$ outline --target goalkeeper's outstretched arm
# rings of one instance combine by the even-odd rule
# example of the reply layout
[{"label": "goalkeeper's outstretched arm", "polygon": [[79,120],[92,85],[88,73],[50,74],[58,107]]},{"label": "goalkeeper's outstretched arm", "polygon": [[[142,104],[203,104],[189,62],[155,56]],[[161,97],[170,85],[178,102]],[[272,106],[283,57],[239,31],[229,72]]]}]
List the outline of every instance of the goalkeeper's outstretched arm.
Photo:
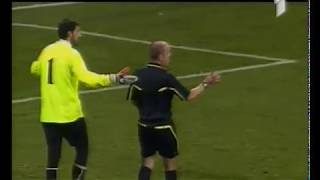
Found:
[{"label": "goalkeeper's outstretched arm", "polygon": [[129,73],[130,69],[129,67],[126,67],[121,70],[116,74],[99,74],[88,70],[82,58],[82,57],[78,51],[74,51],[74,57],[72,63],[72,71],[77,77],[80,81],[89,87],[93,88],[97,88],[110,86],[117,83],[120,84],[121,82],[120,80]]}]

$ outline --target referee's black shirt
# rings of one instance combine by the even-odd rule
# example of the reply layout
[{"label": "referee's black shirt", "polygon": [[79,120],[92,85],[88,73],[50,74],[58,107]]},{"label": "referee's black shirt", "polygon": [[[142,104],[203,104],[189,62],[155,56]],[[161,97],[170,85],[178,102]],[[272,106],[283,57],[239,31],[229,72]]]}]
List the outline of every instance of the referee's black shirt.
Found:
[{"label": "referee's black shirt", "polygon": [[190,91],[183,86],[174,76],[169,73],[158,64],[154,63],[149,63],[146,67],[139,70],[134,73],[138,77],[138,81],[130,85],[128,92],[127,99],[131,99],[137,107],[139,111],[140,119],[140,123],[151,126],[162,125],[171,123],[171,118],[172,114],[171,109],[171,103],[174,93],[182,100],[186,100],[189,95]]}]

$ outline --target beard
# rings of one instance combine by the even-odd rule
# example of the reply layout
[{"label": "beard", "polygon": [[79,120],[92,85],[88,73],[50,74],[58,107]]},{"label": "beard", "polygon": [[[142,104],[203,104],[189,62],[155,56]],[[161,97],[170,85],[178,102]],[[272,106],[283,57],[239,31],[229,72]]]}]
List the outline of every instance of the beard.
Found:
[{"label": "beard", "polygon": [[70,41],[72,45],[77,47],[78,46],[79,38],[77,39],[73,37],[70,39]]}]

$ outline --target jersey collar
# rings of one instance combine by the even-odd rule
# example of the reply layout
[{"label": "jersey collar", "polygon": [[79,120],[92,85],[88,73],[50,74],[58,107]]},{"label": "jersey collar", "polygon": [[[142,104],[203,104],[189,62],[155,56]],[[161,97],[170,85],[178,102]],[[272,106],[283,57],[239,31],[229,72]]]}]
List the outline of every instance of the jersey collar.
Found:
[{"label": "jersey collar", "polygon": [[67,45],[67,46],[72,47],[72,45],[69,41],[62,39],[61,39],[57,42],[60,42]]},{"label": "jersey collar", "polygon": [[166,68],[162,66],[158,63],[151,62],[147,64],[147,67],[153,67],[158,68],[164,70],[166,70]]}]

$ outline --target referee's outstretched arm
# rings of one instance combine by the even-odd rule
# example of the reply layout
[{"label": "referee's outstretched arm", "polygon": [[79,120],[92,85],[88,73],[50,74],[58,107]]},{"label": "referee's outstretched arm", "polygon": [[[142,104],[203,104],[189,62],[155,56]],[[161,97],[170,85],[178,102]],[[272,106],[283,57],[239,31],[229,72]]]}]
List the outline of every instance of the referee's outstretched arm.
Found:
[{"label": "referee's outstretched arm", "polygon": [[221,80],[220,75],[216,73],[211,73],[213,74],[208,75],[199,85],[195,87],[190,90],[190,93],[187,100],[189,101],[197,98],[207,87],[212,86],[215,84],[219,83]]}]

